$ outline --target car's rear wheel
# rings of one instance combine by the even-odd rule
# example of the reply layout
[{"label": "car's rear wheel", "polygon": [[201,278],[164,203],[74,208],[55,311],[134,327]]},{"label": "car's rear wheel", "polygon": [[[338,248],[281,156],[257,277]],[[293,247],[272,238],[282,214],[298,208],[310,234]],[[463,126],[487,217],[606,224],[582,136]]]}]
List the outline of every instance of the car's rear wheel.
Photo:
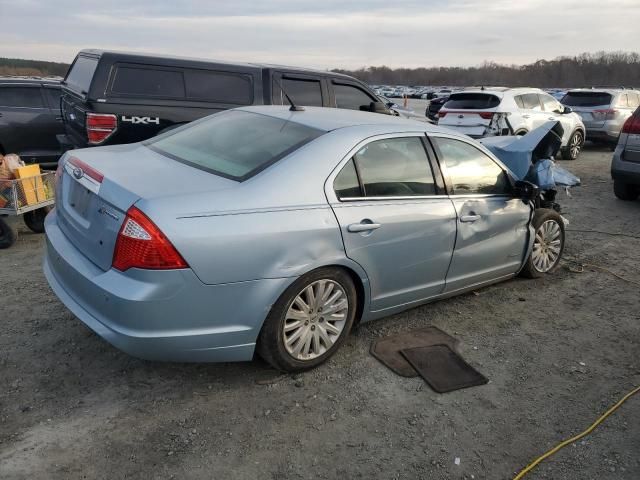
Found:
[{"label": "car's rear wheel", "polygon": [[535,231],[535,237],[532,251],[522,271],[522,275],[531,278],[538,278],[546,274],[553,273],[558,267],[564,250],[565,240],[565,228],[563,219],[556,211],[549,209],[539,209],[535,212],[532,224]]},{"label": "car's rear wheel", "polygon": [[580,130],[574,132],[569,141],[567,145],[562,151],[562,158],[566,160],[573,160],[577,159],[583,146],[584,142],[584,136]]},{"label": "car's rear wheel", "polygon": [[17,238],[17,230],[11,225],[7,222],[0,216],[0,249],[4,249],[8,248],[14,244]]},{"label": "car's rear wheel", "polygon": [[618,180],[614,180],[614,193],[616,197],[622,200],[629,201],[633,201],[637,199],[640,195],[640,186],[631,184]]},{"label": "car's rear wheel", "polygon": [[23,215],[23,219],[26,226],[35,233],[45,233],[44,224],[45,218],[51,209],[50,207],[44,207],[39,209],[27,212]]},{"label": "car's rear wheel", "polygon": [[315,270],[297,280],[285,291],[274,305],[262,328],[258,341],[258,352],[266,361],[279,370],[290,372],[307,370],[321,364],[334,354],[349,333],[354,322],[357,306],[357,293],[352,279],[344,270],[332,267]]}]

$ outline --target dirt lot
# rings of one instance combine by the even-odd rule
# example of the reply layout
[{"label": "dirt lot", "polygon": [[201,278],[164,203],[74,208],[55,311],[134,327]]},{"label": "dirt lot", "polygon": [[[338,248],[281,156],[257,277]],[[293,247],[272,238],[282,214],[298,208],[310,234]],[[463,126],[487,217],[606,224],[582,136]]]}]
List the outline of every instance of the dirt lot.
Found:
[{"label": "dirt lot", "polygon": [[[568,261],[555,276],[536,281],[517,279],[472,294],[415,309],[390,318],[360,326],[329,364],[299,376],[280,376],[260,361],[243,364],[207,365],[151,363],[131,358],[108,345],[74,318],[49,290],[41,271],[43,237],[22,229],[18,244],[0,255],[0,479],[110,478],[263,478],[506,479],[558,441],[582,430],[625,393],[640,384],[640,238],[570,231],[565,259],[602,266],[636,283],[628,283],[606,272],[586,266],[583,273],[570,272]],[[492,380],[488,385],[441,395],[435,393],[418,378],[399,378],[368,354],[373,339],[433,324],[461,339],[463,356]],[[526,478],[535,479],[640,479],[640,394],[629,401],[589,437],[561,451]],[[591,147],[575,163],[563,162],[582,178],[583,186],[574,190],[572,198],[561,197],[571,229],[596,230],[640,236],[640,202],[626,203],[614,199],[608,171],[611,153]]]}]

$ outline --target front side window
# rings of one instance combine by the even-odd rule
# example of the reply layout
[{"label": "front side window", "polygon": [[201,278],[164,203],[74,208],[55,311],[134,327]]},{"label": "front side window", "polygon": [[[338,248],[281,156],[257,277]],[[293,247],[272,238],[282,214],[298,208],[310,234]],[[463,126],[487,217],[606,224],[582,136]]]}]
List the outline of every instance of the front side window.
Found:
[{"label": "front side window", "polygon": [[8,87],[0,87],[0,106],[9,107],[36,108],[44,108],[44,102],[39,87]]},{"label": "front side window", "polygon": [[542,104],[545,111],[550,112],[557,112],[561,110],[559,104],[556,99],[555,99],[549,95],[540,95],[540,99]]},{"label": "front side window", "polygon": [[334,83],[333,86],[337,108],[357,110],[368,110],[371,102],[376,101],[362,90],[354,86],[343,84]]},{"label": "front side window", "polygon": [[[279,80],[283,89],[296,105],[303,106],[322,106],[323,102],[322,97],[321,84],[319,80],[291,78],[284,77]],[[283,93],[273,102],[285,105],[289,103]],[[278,94],[282,91],[277,82],[274,82],[274,91]]]},{"label": "front side window", "polygon": [[44,90],[49,103],[49,106],[53,109],[60,109],[60,104],[61,90],[57,88],[45,88]]},{"label": "front side window", "polygon": [[338,197],[345,196],[340,192],[357,192],[354,175],[357,168],[360,194],[369,197],[400,197],[434,195],[436,191],[435,184],[425,149],[419,137],[407,137],[373,141],[360,149],[349,163],[354,163],[353,170],[348,163],[338,176],[334,185]]},{"label": "front side window", "polygon": [[241,111],[229,110],[195,122],[184,128],[148,140],[145,145],[155,151],[180,162],[231,179],[241,181],[253,176],[322,134],[323,131],[284,119]]},{"label": "front side window", "polygon": [[119,66],[116,72],[111,89],[112,93],[116,94],[131,95],[144,97],[185,98],[185,88],[183,74],[181,71],[123,66]]},{"label": "front side window", "polygon": [[437,147],[441,162],[446,166],[446,170],[451,182],[454,195],[475,194],[508,194],[511,190],[507,175],[500,166],[484,153],[475,147],[463,141],[447,138],[431,137]]}]

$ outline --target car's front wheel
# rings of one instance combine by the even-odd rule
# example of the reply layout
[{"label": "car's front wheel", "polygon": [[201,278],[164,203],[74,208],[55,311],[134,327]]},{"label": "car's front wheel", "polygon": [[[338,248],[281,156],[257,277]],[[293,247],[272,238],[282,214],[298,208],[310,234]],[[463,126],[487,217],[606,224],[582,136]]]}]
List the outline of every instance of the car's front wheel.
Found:
[{"label": "car's front wheel", "polygon": [[332,267],[319,269],[301,277],[284,292],[272,308],[259,335],[257,348],[260,356],[277,369],[288,372],[303,371],[321,364],[334,354],[349,333],[355,318],[357,306],[357,293],[352,279],[344,270]]},{"label": "car's front wheel", "polygon": [[534,227],[535,235],[533,247],[528,259],[523,268],[521,274],[530,278],[538,278],[546,274],[553,273],[558,267],[564,250],[565,240],[565,229],[564,222],[560,214],[554,210],[548,209],[538,209],[534,214],[532,225]]},{"label": "car's front wheel", "polygon": [[580,130],[575,131],[569,140],[567,145],[562,151],[562,158],[566,160],[573,160],[577,159],[582,148],[584,143],[584,136]]},{"label": "car's front wheel", "polygon": [[637,199],[640,194],[640,186],[630,184],[623,182],[619,180],[614,180],[614,193],[616,197],[622,200],[627,201],[633,201]]}]

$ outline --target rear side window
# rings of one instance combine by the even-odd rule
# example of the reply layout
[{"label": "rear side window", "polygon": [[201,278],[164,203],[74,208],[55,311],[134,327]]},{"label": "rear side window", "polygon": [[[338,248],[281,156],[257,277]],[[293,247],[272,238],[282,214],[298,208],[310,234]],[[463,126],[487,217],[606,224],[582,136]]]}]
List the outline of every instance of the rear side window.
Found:
[{"label": "rear side window", "polygon": [[67,75],[64,82],[67,87],[77,92],[86,94],[89,90],[92,79],[98,63],[98,59],[92,57],[78,56]]},{"label": "rear side window", "polygon": [[[279,81],[288,95],[296,105],[305,106],[322,106],[323,102],[322,97],[321,84],[319,80],[296,79],[284,77]],[[285,96],[281,94],[278,104],[288,104]],[[280,92],[280,89],[276,83],[274,86],[274,92]]]},{"label": "rear side window", "polygon": [[628,96],[625,92],[625,94],[620,94],[616,102],[616,106],[625,108],[629,107],[628,100]]},{"label": "rear side window", "polygon": [[514,97],[514,100],[519,108],[524,109],[524,101],[522,97],[522,95],[519,95]]},{"label": "rear side window", "polygon": [[359,110],[364,109],[368,110],[371,102],[375,101],[372,97],[359,88],[350,85],[334,83],[333,86],[336,103],[337,108]]},{"label": "rear side window", "polygon": [[475,194],[508,194],[510,190],[509,180],[503,169],[484,153],[468,143],[448,138],[431,137],[437,147],[441,162],[445,164],[447,174],[451,180],[454,195]]},{"label": "rear side window", "polygon": [[144,143],[149,148],[175,160],[218,175],[235,180],[242,181],[256,174],[325,132],[284,119],[246,112],[230,110],[207,117],[184,128],[154,138]]},{"label": "rear side window", "polygon": [[149,68],[142,68],[123,66],[118,66],[111,88],[112,93],[126,95],[148,97],[185,98],[185,91],[183,73],[179,71]]},{"label": "rear side window", "polygon": [[561,103],[568,106],[583,107],[610,106],[612,100],[612,95],[605,92],[568,92],[562,99]]},{"label": "rear side window", "polygon": [[185,76],[186,95],[188,99],[225,103],[240,105],[249,105],[253,103],[253,90],[251,77],[220,72],[207,71],[187,70]]},{"label": "rear side window", "polygon": [[542,109],[540,102],[539,95],[535,93],[525,94],[521,95],[522,102],[523,104],[523,108],[529,110],[536,110],[541,111]]},{"label": "rear side window", "polygon": [[336,177],[334,181],[334,189],[338,199],[362,197],[362,194],[353,159],[351,159],[342,169]]},{"label": "rear side window", "polygon": [[539,96],[542,104],[545,111],[550,112],[555,112],[560,110],[559,102],[555,99],[549,95],[541,94]]},{"label": "rear side window", "polygon": [[435,184],[426,152],[419,137],[408,137],[406,138],[395,138],[375,141],[368,144],[358,151],[353,158],[355,162],[364,195],[368,197],[387,197],[432,195],[436,193]]},{"label": "rear side window", "polygon": [[455,93],[450,96],[448,101],[445,103],[444,107],[448,109],[485,109],[497,107],[500,103],[500,98],[492,94],[474,93]]},{"label": "rear side window", "polygon": [[0,106],[9,107],[36,108],[42,108],[45,106],[43,100],[40,89],[39,87],[0,87]]},{"label": "rear side window", "polygon": [[636,108],[640,105],[640,97],[637,93],[631,92],[627,94],[629,107]]}]

